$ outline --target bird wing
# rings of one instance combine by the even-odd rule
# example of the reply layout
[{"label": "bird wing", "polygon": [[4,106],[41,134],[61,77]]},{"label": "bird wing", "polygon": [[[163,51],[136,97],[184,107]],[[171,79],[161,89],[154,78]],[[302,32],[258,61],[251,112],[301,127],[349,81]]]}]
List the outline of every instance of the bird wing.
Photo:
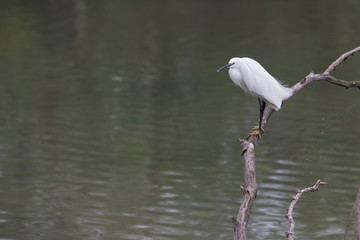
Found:
[{"label": "bird wing", "polygon": [[259,96],[265,101],[274,107],[275,110],[279,110],[281,107],[282,101],[290,96],[292,92],[292,90],[283,86],[273,77],[256,61],[252,59],[248,58],[243,58],[244,62],[242,65],[243,67],[242,71],[244,80],[246,87],[250,93],[256,96]]}]

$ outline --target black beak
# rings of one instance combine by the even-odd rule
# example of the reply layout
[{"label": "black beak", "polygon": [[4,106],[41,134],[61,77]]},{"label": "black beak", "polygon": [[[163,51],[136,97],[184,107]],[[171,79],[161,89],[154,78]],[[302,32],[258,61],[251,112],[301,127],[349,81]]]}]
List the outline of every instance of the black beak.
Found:
[{"label": "black beak", "polygon": [[224,66],[217,70],[217,72],[218,72],[226,68],[228,68],[234,64],[234,62],[232,63],[230,63]]}]

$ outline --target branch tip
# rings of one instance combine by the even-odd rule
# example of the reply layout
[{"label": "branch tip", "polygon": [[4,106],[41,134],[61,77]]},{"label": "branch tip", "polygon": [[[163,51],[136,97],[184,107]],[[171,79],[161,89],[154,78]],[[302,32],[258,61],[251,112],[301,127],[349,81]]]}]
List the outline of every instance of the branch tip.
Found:
[{"label": "branch tip", "polygon": [[292,197],[292,199],[289,207],[286,212],[285,216],[288,220],[290,224],[289,229],[286,233],[288,239],[292,240],[294,236],[294,233],[295,223],[293,219],[292,214],[294,208],[297,202],[302,194],[308,192],[313,192],[318,190],[320,185],[328,185],[328,183],[326,182],[324,182],[319,179],[319,180],[316,181],[312,187],[307,187],[300,190],[296,190],[296,195]]},{"label": "branch tip", "polygon": [[339,57],[331,64],[330,65],[324,72],[330,73],[338,66],[343,62],[350,56],[354,56],[356,52],[360,51],[360,46],[359,46],[355,48],[347,52],[346,52]]}]

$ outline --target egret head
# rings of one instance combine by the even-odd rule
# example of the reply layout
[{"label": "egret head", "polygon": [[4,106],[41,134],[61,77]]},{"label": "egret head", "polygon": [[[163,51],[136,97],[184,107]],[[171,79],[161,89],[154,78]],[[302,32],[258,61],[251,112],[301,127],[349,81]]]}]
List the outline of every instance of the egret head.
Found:
[{"label": "egret head", "polygon": [[226,65],[217,70],[217,72],[218,72],[224,69],[228,68],[232,69],[230,68],[236,68],[239,63],[240,65],[240,59],[239,57],[235,57],[231,59],[230,59],[229,63]]}]

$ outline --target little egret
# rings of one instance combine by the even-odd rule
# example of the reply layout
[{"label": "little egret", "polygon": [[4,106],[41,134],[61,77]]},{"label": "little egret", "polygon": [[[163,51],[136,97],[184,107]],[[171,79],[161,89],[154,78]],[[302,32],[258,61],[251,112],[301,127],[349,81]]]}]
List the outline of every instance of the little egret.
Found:
[{"label": "little egret", "polygon": [[263,132],[262,125],[262,119],[264,110],[266,103],[268,104],[276,110],[280,109],[283,101],[291,96],[293,92],[291,88],[288,88],[282,85],[273,77],[256,61],[250,58],[245,57],[241,58],[235,57],[230,59],[229,63],[216,71],[218,72],[224,69],[229,68],[229,75],[234,84],[242,88],[246,93],[250,93],[252,95],[257,96],[260,106],[260,116],[259,125],[252,128],[252,130],[249,135],[259,135],[260,138]]}]

